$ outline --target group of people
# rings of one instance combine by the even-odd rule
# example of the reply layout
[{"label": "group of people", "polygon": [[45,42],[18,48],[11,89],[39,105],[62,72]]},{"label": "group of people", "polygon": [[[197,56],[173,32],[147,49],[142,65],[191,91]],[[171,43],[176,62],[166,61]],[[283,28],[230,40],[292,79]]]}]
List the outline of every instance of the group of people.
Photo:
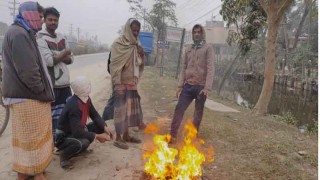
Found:
[{"label": "group of people", "polygon": [[[36,2],[29,1],[20,4],[19,13],[5,35],[3,46],[2,75],[3,79],[2,86],[4,103],[10,107],[12,123],[13,170],[17,172],[19,180],[27,179],[32,176],[36,179],[45,179],[44,171],[50,163],[55,145],[60,158],[60,166],[66,169],[72,165],[69,160],[76,155],[86,151],[89,146],[95,139],[102,143],[113,139],[113,135],[102,117],[98,113],[90,99],[91,83],[89,79],[83,76],[78,77],[70,83],[70,77],[67,65],[72,64],[74,60],[72,53],[65,38],[56,32],[58,26],[60,14],[54,7],[44,8]],[[114,146],[123,149],[129,149],[128,143],[141,143],[140,139],[129,134],[129,127],[145,127],[138,89],[138,85],[144,69],[145,55],[138,37],[141,25],[138,20],[131,18],[126,23],[122,34],[113,43],[111,47],[111,54],[109,67],[111,76],[113,107],[113,117],[115,129],[115,135]],[[177,93],[179,99],[173,117],[170,133],[172,137],[170,143],[174,143],[185,111],[195,98],[195,109],[193,123],[198,130],[202,118],[204,106],[208,92],[212,89],[213,73],[213,48],[205,42],[205,32],[201,25],[196,24],[192,30],[194,43],[186,48]],[[41,31],[43,22],[46,28]],[[88,122],[89,117],[93,122]]]}]

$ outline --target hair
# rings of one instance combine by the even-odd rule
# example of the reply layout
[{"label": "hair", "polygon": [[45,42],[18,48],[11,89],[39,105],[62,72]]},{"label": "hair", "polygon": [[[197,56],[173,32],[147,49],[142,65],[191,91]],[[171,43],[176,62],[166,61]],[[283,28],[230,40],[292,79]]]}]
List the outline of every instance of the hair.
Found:
[{"label": "hair", "polygon": [[49,7],[45,9],[44,15],[44,19],[46,19],[47,16],[50,15],[56,16],[58,19],[60,16],[60,14],[58,10],[53,7]]},{"label": "hair", "polygon": [[202,26],[199,24],[195,24],[197,25],[194,25],[192,29],[192,34],[194,31],[194,30],[199,28],[201,31],[202,34]]},{"label": "hair", "polygon": [[140,27],[138,28],[141,28],[141,23],[137,20],[133,20],[130,25],[130,27],[134,24]]},{"label": "hair", "polygon": [[45,9],[37,2],[37,9],[39,13],[44,13]]}]

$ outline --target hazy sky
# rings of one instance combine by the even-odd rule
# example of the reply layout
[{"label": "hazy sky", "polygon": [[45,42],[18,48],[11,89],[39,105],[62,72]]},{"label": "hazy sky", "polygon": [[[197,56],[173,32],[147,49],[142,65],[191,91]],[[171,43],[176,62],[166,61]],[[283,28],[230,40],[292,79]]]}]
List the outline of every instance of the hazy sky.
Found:
[{"label": "hazy sky", "polygon": [[[125,23],[127,19],[133,16],[133,13],[129,11],[129,6],[126,0],[37,0],[43,7],[54,6],[61,13],[58,32],[69,34],[72,28],[73,35],[77,34],[77,28],[80,28],[80,37],[89,37],[97,35],[100,41],[101,42],[111,44],[118,35],[117,32]],[[194,23],[199,23],[204,24],[205,21],[212,19],[215,15],[217,20],[221,20],[221,16],[218,14],[221,7],[221,0],[172,0],[177,4],[176,9],[176,15],[178,19],[178,26],[190,29]],[[13,5],[9,3],[14,1],[12,0],[0,0],[0,21],[10,24],[12,23],[12,17],[9,7]],[[144,0],[143,5],[150,10],[154,1],[155,0]],[[24,2],[27,0],[18,0],[18,2]]]}]

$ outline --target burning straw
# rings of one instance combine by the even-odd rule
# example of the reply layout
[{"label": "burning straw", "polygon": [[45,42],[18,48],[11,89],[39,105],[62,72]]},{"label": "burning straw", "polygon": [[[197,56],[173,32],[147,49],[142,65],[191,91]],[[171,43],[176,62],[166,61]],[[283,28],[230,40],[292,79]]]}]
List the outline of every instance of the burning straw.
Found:
[{"label": "burning straw", "polygon": [[152,124],[148,125],[145,131],[146,134],[153,134],[153,144],[145,144],[144,146],[151,150],[150,152],[146,152],[143,156],[143,158],[146,162],[145,161],[144,169],[145,173],[155,179],[166,180],[164,179],[183,180],[190,180],[202,176],[202,169],[201,165],[205,162],[213,162],[213,147],[207,148],[204,147],[205,141],[197,138],[197,131],[190,119],[184,128],[185,135],[183,142],[179,148],[177,149],[169,147],[168,143],[172,137],[169,135],[161,135],[157,134],[159,130],[157,126]]}]

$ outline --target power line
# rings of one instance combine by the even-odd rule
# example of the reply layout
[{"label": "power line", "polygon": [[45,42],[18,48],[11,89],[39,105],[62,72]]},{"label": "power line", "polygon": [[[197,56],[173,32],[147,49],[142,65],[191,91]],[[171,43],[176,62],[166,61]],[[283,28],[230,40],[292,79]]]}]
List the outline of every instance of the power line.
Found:
[{"label": "power line", "polygon": [[209,14],[222,6],[222,4],[220,4],[220,5],[214,8],[208,12],[194,20],[191,21],[184,25],[185,26],[186,26],[192,23],[193,22],[198,20]]}]

